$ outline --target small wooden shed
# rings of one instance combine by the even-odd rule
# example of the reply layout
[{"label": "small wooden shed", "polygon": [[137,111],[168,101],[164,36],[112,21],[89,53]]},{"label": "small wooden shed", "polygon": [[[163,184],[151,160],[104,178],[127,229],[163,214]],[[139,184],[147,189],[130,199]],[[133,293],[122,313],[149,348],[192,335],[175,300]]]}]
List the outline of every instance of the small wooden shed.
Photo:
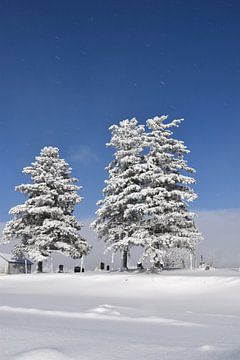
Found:
[{"label": "small wooden shed", "polygon": [[0,273],[11,274],[30,273],[31,273],[31,267],[33,264],[29,259],[25,258],[20,258],[18,259],[14,258],[12,254],[2,253],[0,253]]}]

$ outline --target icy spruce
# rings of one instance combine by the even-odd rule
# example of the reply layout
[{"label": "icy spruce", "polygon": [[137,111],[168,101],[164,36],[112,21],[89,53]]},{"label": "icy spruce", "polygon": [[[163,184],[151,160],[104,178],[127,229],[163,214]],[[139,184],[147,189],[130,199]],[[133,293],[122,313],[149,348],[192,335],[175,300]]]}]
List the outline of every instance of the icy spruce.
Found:
[{"label": "icy spruce", "polygon": [[122,121],[119,125],[110,126],[112,137],[108,146],[113,146],[115,150],[114,159],[107,168],[109,176],[103,191],[105,197],[98,202],[99,208],[97,212],[97,218],[93,225],[99,237],[105,239],[106,249],[115,252],[120,250],[123,256],[122,269],[127,268],[127,256],[133,246],[141,246],[143,250],[142,260],[149,261],[153,268],[159,268],[170,255],[183,249],[193,255],[197,244],[201,239],[201,235],[195,225],[193,213],[188,210],[188,203],[195,200],[197,196],[191,186],[196,182],[192,176],[195,171],[188,166],[184,156],[190,152],[182,142],[173,138],[171,128],[178,127],[182,120],[175,120],[166,124],[167,116],[162,116],[147,120],[147,132],[143,125],[139,125],[136,119]]},{"label": "icy spruce", "polygon": [[[31,175],[32,184],[23,184],[16,187],[16,190],[26,195],[27,199],[24,204],[16,206],[10,210],[10,214],[13,215],[13,219],[6,224],[4,231],[4,240],[8,241],[14,238],[19,239],[19,243],[13,248],[13,253],[18,256],[24,253],[34,260],[40,262],[56,251],[73,258],[78,259],[89,252],[90,248],[85,239],[80,235],[81,225],[76,219],[73,213],[76,204],[83,200],[77,193],[80,187],[75,184],[78,180],[71,176],[71,169],[67,163],[59,157],[59,149],[54,147],[44,147],[32,165],[23,169],[23,173]],[[38,268],[41,270],[40,263]]]},{"label": "icy spruce", "polygon": [[147,154],[145,155],[146,169],[142,185],[142,193],[141,200],[143,204],[143,217],[139,236],[143,237],[145,240],[143,257],[149,259],[152,264],[156,267],[167,255],[167,253],[175,253],[171,249],[186,249],[193,254],[197,244],[202,239],[201,235],[197,229],[194,220],[194,213],[190,212],[188,208],[188,203],[196,199],[197,195],[192,188],[191,185],[195,184],[195,180],[191,175],[196,172],[193,168],[189,167],[184,157],[189,151],[186,147],[183,142],[173,138],[171,128],[178,127],[182,119],[174,120],[166,124],[167,116],[162,116],[147,120],[147,129],[145,145],[147,149]]},{"label": "icy spruce", "polygon": [[99,237],[104,239],[108,251],[116,252],[121,250],[122,256],[122,268],[127,269],[127,257],[132,246],[144,245],[141,239],[133,236],[135,232],[139,229],[139,223],[142,217],[141,209],[135,205],[139,202],[139,196],[141,189],[139,177],[143,176],[142,157],[143,146],[144,126],[138,124],[137,120],[133,118],[134,119],[121,121],[119,126],[115,125],[111,126],[110,129],[112,136],[111,141],[106,145],[116,148],[114,159],[107,168],[109,174],[109,178],[106,182],[106,186],[103,191],[105,197],[98,202],[99,207],[96,221],[92,224],[96,231]]}]

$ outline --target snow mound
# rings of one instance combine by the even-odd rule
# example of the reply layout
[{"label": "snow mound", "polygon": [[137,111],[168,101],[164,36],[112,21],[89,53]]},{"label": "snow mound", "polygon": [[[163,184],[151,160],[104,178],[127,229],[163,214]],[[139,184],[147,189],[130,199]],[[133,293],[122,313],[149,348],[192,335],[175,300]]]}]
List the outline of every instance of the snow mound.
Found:
[{"label": "snow mound", "polygon": [[[202,358],[200,355],[200,359],[222,360],[239,360],[240,358],[240,350],[238,347],[234,348],[229,344],[227,345],[220,344],[212,345],[206,344],[201,346],[200,347],[199,349],[203,356]],[[205,352],[205,357],[204,355]]]},{"label": "snow mound", "polygon": [[54,349],[42,348],[40,349],[31,350],[20,354],[19,354],[12,358],[12,360],[58,360],[70,360],[69,356],[65,356],[63,353],[58,350]]},{"label": "snow mound", "polygon": [[114,306],[107,304],[103,304],[105,305],[99,305],[99,306],[95,308],[90,310],[89,313],[105,314],[110,315],[119,316],[120,314],[120,312],[116,310]]},{"label": "snow mound", "polygon": [[206,344],[207,345],[202,345],[200,348],[200,350],[204,352],[213,351],[216,349],[215,346],[210,345]]}]

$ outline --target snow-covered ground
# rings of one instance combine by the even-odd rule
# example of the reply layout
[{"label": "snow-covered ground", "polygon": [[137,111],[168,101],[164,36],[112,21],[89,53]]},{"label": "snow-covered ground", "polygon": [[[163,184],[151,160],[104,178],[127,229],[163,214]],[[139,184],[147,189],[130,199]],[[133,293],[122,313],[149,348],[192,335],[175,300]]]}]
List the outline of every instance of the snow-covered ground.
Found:
[{"label": "snow-covered ground", "polygon": [[14,275],[0,276],[0,360],[116,360],[120,359],[155,360],[187,360],[214,359],[231,360],[240,359],[240,273],[233,270],[217,270],[175,271],[163,272],[158,275],[119,273],[50,274]]}]

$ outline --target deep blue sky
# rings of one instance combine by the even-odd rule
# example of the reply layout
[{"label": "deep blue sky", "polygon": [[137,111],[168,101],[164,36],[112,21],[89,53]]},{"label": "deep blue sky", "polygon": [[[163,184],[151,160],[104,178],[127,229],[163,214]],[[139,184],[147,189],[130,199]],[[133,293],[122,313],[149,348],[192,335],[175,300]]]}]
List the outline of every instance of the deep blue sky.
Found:
[{"label": "deep blue sky", "polygon": [[155,115],[169,114],[170,118],[179,117],[186,119],[175,136],[184,140],[191,151],[188,163],[197,169],[197,190],[199,198],[192,207],[199,209],[239,208],[240,199],[240,155],[239,146],[240,110],[240,1],[219,1],[127,0],[82,1],[66,0],[44,0],[38,1],[0,0],[0,100],[1,146],[0,222],[8,219],[9,208],[23,201],[23,196],[14,192],[14,186],[30,180],[21,173],[22,168],[30,164],[43,146],[48,145],[59,146],[62,155],[73,167],[73,174],[79,178],[85,200],[79,207],[78,214],[82,217],[94,217],[95,203],[100,197],[106,173],[103,169],[111,159],[111,151],[105,148],[105,142],[109,140],[108,126],[126,118],[137,117],[140,122]]}]

